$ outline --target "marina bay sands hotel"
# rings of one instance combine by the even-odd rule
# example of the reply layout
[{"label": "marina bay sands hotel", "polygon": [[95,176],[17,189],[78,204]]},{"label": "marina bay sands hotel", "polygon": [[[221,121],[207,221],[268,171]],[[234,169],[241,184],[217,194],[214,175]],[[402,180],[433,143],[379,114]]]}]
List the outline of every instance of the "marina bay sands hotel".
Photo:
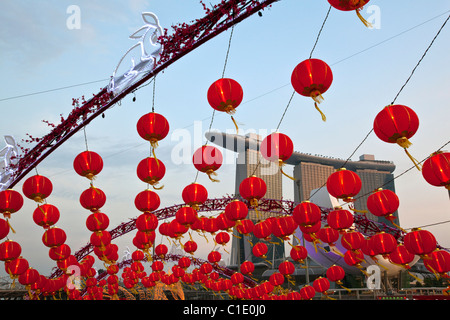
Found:
[{"label": "marina bay sands hotel", "polygon": [[[321,193],[326,192],[325,184],[329,175],[342,166],[357,173],[361,179],[362,185],[359,195],[367,195],[356,200],[354,204],[356,210],[367,210],[366,201],[371,192],[382,186],[395,192],[395,188],[392,174],[395,169],[395,164],[389,161],[375,160],[375,156],[366,154],[359,157],[359,161],[346,161],[341,159],[295,152],[287,161],[283,171],[294,178],[294,202],[300,202],[310,199],[312,193],[318,192],[320,187]],[[270,162],[264,159],[259,151],[259,147],[264,137],[251,133],[244,136],[218,132],[208,132],[204,135],[212,143],[237,153],[236,168],[235,194],[239,194],[239,186],[242,180],[253,174],[263,179],[267,185],[267,192],[265,198],[272,199],[283,199],[282,175],[277,163]],[[237,254],[238,249],[232,245],[232,259],[236,264],[243,262],[239,260],[245,259],[246,254]],[[372,220],[390,224],[388,220],[366,213],[367,217]],[[293,166],[293,173],[289,170],[289,166]],[[398,218],[398,213],[393,214]],[[312,203],[316,201],[311,198]],[[242,242],[239,247],[243,246]]]}]

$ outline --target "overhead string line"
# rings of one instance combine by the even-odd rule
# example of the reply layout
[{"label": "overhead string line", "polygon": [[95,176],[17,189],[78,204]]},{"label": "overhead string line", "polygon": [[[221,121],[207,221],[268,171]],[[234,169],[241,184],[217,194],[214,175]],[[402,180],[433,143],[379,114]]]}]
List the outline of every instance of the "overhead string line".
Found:
[{"label": "overhead string line", "polygon": [[[450,14],[442,25],[421,57],[413,68],[411,73],[396,95],[391,103],[391,105],[395,103],[396,100],[400,94],[409,82],[418,67],[427,54],[429,50],[432,46],[439,35],[447,23],[450,18]],[[341,166],[342,169],[351,159],[351,158],[367,139],[374,130],[372,127],[370,130],[352,153]],[[315,191],[308,199],[308,200],[316,194],[321,189],[326,186],[326,181],[322,186]],[[403,172],[400,176],[411,170],[411,168]],[[419,164],[426,160],[425,158],[422,162],[418,163]]]}]

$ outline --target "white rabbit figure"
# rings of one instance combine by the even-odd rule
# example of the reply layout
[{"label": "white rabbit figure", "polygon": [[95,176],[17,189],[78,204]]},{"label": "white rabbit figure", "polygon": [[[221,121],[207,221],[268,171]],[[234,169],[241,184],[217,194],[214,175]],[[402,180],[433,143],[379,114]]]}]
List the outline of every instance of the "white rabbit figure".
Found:
[{"label": "white rabbit figure", "polygon": [[3,149],[0,150],[0,191],[7,189],[10,183],[11,178],[14,172],[14,170],[10,168],[10,165],[18,164],[17,163],[18,160],[13,158],[18,156],[18,149],[14,138],[9,135],[5,135],[4,138],[6,145]]},{"label": "white rabbit figure", "polygon": [[[131,85],[133,81],[138,79],[138,75],[150,70],[154,68],[156,60],[162,52],[162,45],[157,42],[158,38],[164,33],[159,23],[159,20],[156,15],[150,12],[143,12],[142,17],[145,24],[128,37],[133,40],[138,40],[138,42],[131,47],[122,57],[113,73],[111,80],[108,86],[108,91],[116,95],[124,89],[125,87]],[[135,59],[131,57],[131,67],[122,75],[116,76],[119,67],[127,56],[137,47],[140,47],[140,61],[136,63]],[[147,52],[146,46],[148,42],[153,49],[151,52]]]}]

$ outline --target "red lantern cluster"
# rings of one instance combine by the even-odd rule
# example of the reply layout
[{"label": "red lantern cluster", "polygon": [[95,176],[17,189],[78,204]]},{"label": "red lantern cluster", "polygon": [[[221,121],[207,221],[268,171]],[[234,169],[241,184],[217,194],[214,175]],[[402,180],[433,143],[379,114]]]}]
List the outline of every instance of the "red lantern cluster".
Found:
[{"label": "red lantern cluster", "polygon": [[298,64],[294,69],[291,76],[291,83],[295,91],[302,96],[311,97],[314,101],[316,110],[320,112],[323,121],[326,121],[326,117],[323,112],[319,109],[318,104],[323,101],[323,94],[329,89],[333,81],[333,75],[330,67],[323,61],[319,59],[307,59]]}]

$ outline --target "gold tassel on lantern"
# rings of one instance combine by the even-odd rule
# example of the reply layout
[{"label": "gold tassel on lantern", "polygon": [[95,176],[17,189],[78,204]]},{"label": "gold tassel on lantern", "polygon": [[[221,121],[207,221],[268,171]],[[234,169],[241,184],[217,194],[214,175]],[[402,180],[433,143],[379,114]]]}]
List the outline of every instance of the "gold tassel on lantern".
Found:
[{"label": "gold tassel on lantern", "polygon": [[279,159],[279,164],[280,172],[284,175],[290,179],[294,181],[297,180],[294,177],[290,176],[283,171],[283,166],[286,164],[282,161],[284,160]]},{"label": "gold tassel on lantern", "polygon": [[401,137],[396,140],[396,143],[403,148],[405,152],[410,159],[418,170],[421,171],[421,168],[419,162],[408,152],[407,148],[408,148],[413,144],[405,137]]},{"label": "gold tassel on lantern", "polygon": [[324,113],[322,112],[318,106],[324,99],[319,90],[313,90],[310,95],[314,102],[316,110],[320,113],[323,121],[326,122],[326,117]]},{"label": "gold tassel on lantern", "polygon": [[220,180],[215,179],[211,176],[217,176],[217,174],[214,170],[210,169],[208,169],[205,173],[207,174],[209,179],[213,182],[220,182]]},{"label": "gold tassel on lantern", "polygon": [[356,13],[358,17],[364,25],[368,28],[373,28],[372,24],[368,22],[368,21],[363,18],[360,12],[362,9],[362,7],[356,10]]}]

